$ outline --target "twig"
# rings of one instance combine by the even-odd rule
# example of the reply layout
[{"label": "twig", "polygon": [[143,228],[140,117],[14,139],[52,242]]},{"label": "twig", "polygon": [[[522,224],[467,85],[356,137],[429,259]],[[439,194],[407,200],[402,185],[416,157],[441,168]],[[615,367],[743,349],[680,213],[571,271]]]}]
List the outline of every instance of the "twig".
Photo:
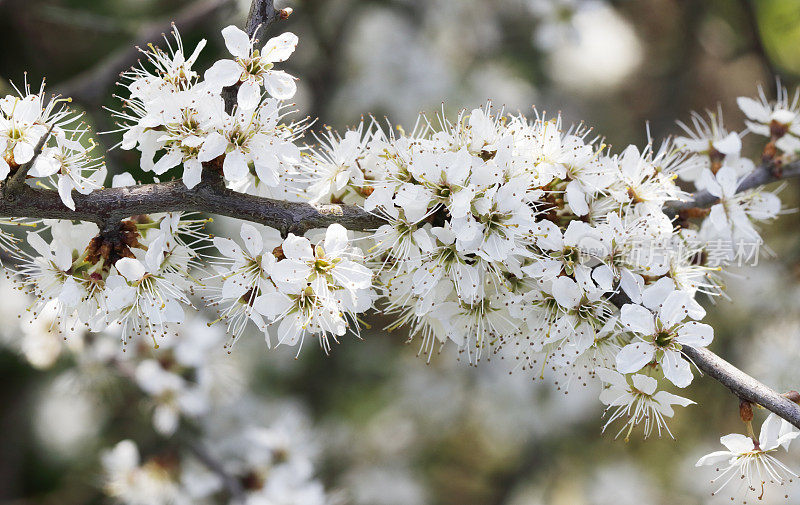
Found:
[{"label": "twig", "polygon": [[[782,166],[778,166],[774,163],[763,163],[756,168],[753,172],[742,180],[737,188],[737,192],[741,192],[784,179],[800,177],[800,161],[796,161]],[[692,197],[684,201],[676,202],[668,202],[664,208],[664,213],[671,217],[677,216],[681,211],[693,208],[706,208],[712,206],[720,200],[717,197],[704,190],[693,194]]]},{"label": "twig", "polygon": [[220,463],[213,458],[199,443],[188,443],[187,447],[198,460],[221,479],[226,489],[235,503],[244,503],[245,499],[245,492],[241,482],[227,472]]},{"label": "twig", "polygon": [[722,384],[741,399],[758,404],[788,421],[796,427],[800,429],[800,406],[793,402],[734,366],[711,351],[705,348],[696,348],[684,346],[682,351],[699,369]]},{"label": "twig", "polygon": [[[706,348],[682,347],[684,358],[695,364],[699,370],[721,383],[739,398],[760,405],[800,428],[800,407],[780,394],[739,369]],[[742,180],[737,188],[737,193],[763,186],[767,184],[788,178],[800,177],[800,160],[781,166],[773,162],[763,162],[748,176]],[[676,217],[683,211],[695,208],[708,208],[720,200],[707,191],[700,191],[692,195],[689,199],[679,202],[669,202],[663,209],[664,213],[671,217]],[[609,299],[615,305],[620,307],[626,303],[631,303],[629,298],[621,290]]]},{"label": "twig", "polygon": [[257,39],[262,40],[264,35],[271,24],[285,15],[283,11],[274,8],[274,0],[254,0],[251,4],[251,6],[245,26],[245,30],[251,37],[255,36]]},{"label": "twig", "polygon": [[42,152],[47,141],[55,125],[51,125],[43,136],[39,140],[34,148],[34,153],[32,158],[27,162],[19,167],[9,179],[6,185],[3,196],[11,202],[17,199],[25,186],[25,180],[30,169],[34,164],[39,156]]}]

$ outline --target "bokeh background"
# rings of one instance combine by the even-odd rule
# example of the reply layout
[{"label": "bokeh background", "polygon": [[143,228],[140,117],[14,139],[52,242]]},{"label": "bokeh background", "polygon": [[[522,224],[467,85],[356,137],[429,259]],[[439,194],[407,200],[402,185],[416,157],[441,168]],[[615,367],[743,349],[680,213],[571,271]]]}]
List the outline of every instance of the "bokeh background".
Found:
[{"label": "bokeh background", "polygon": [[[509,111],[561,113],[568,122],[586,122],[616,150],[680,132],[674,121],[688,119],[690,111],[721,108],[729,129],[743,129],[735,97],[755,94],[760,83],[772,97],[776,78],[792,90],[800,76],[800,2],[793,0],[296,0],[277,3],[295,9],[292,17],[271,28],[271,35],[290,29],[302,41],[285,68],[300,79],[296,115],[319,118],[313,129],[354,125],[368,113],[410,129],[420,111],[453,113],[491,101]],[[685,393],[699,404],[680,410],[670,425],[675,437],[616,439],[614,429],[602,433],[602,408],[592,388],[564,392],[499,358],[471,367],[448,349],[427,363],[401,333],[379,331],[380,321],[361,341],[348,337],[327,356],[308,344],[296,361],[293,349],[268,352],[260,335],[248,335],[228,356],[220,345],[209,350],[236,387],[225,387],[230,396],[248,388],[275,412],[299,412],[316,462],[316,475],[336,502],[358,505],[688,504],[713,502],[707,473],[693,468],[698,456],[715,449],[719,435],[741,430],[737,400],[711,379],[697,379]],[[91,388],[82,383],[88,369],[80,348],[25,320],[25,305],[6,283],[0,301],[0,502],[4,504],[108,503],[101,489],[100,451],[127,437],[137,441],[144,455],[175,442],[152,433],[148,407],[131,381],[110,370],[95,370]],[[242,0],[0,0],[0,93],[29,81],[35,88],[46,75],[48,90],[76,92],[75,106],[86,110],[86,121],[99,130],[114,129],[102,107],[115,106],[113,76],[92,73],[99,63],[128,55],[132,41],[167,30],[174,20],[190,49],[203,37],[209,42],[198,68],[225,54],[219,28],[244,20],[249,2]],[[728,276],[730,300],[703,300],[717,333],[712,349],[780,391],[800,387],[800,217],[789,211],[769,227],[759,264]],[[145,181],[134,153],[112,149],[106,156],[112,172],[130,171]],[[797,205],[800,185],[788,184],[781,193],[788,210]],[[119,138],[114,133],[100,138],[104,148],[112,148]],[[234,224],[218,219],[215,230],[225,234]],[[800,452],[795,448],[788,461],[800,469]],[[785,503],[781,492],[764,497]],[[201,324],[196,331],[222,331]],[[788,501],[800,504],[799,491]]]}]

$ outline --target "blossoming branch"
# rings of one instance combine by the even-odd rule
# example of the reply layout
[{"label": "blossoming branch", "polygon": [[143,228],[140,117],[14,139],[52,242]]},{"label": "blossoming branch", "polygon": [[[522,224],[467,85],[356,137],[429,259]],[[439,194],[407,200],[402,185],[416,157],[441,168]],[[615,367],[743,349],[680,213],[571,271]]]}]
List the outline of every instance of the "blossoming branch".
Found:
[{"label": "blossoming branch", "polygon": [[[249,328],[262,334],[268,345],[298,346],[313,340],[327,353],[348,334],[359,338],[368,313],[382,313],[391,318],[386,331],[403,330],[428,360],[445,345],[457,346],[466,362],[476,363],[495,353],[515,356],[521,373],[550,378],[564,391],[597,383],[608,418],[603,427],[628,440],[638,427],[643,437],[666,432],[675,407],[695,402],[676,393],[694,381],[692,365],[728,386],[746,405],[759,404],[772,411],[756,438],[751,414],[741,416],[748,433],[721,438],[727,449],[702,458],[697,465],[728,461],[721,479],[746,482],[744,493],[759,491],[767,481],[781,483],[795,475],[773,454],[798,435],[800,412],[793,395],[781,396],[706,350],[715,337],[700,301],[723,294],[726,271],[747,245],[762,245],[759,227],[780,215],[782,202],[766,183],[800,174],[800,103],[780,87],[777,100],[739,98],[739,106],[748,118],[745,131],[729,130],[719,113],[695,114],[677,138],[613,150],[586,125],[566,126],[560,116],[507,114],[489,104],[451,117],[422,115],[409,131],[370,119],[347,131],[310,134],[312,121],[292,118],[296,78],[280,68],[301,42],[290,32],[262,41],[255,36],[260,24],[248,22],[248,32],[229,25],[220,33],[230,54],[202,72],[195,67],[206,41],[186,49],[176,27],[163,48],[148,46],[142,63],[122,74],[120,105],[111,112],[120,128],[111,132],[121,149],[139,151],[142,170],[169,181],[139,186],[130,174],[115,174],[108,189],[108,170],[89,129],[64,98],[25,86],[0,100],[0,214],[5,216],[0,233],[7,274],[35,297],[34,309],[65,329],[84,325],[93,333],[116,327],[125,346],[134,339],[170,345],[189,309],[199,306],[227,330],[229,350]],[[207,213],[242,219],[239,237],[210,237]],[[742,136],[748,133],[766,138],[758,163],[742,155]],[[137,448],[122,444],[112,454],[129,469],[138,467]],[[161,415],[160,426],[169,433],[176,423],[174,413]],[[142,386],[160,392],[162,384],[147,373]],[[266,7],[274,20],[271,2],[254,2],[254,11]]]}]

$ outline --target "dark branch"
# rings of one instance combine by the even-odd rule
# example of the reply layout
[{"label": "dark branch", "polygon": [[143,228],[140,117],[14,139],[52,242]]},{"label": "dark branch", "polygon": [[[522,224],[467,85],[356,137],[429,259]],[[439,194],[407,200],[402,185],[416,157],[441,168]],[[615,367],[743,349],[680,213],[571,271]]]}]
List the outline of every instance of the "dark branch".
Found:
[{"label": "dark branch", "polygon": [[259,40],[264,40],[264,36],[269,26],[284,15],[281,10],[274,9],[274,0],[254,0],[251,4],[251,6],[245,26],[245,30],[251,37],[255,36]]},{"label": "dark branch", "polygon": [[87,195],[73,194],[76,208],[73,212],[64,205],[55,191],[24,186],[14,201],[8,199],[9,187],[0,188],[0,216],[23,216],[32,218],[77,220],[93,222],[102,227],[109,222],[118,221],[134,215],[167,212],[202,212],[227,216],[272,226],[285,234],[290,233],[301,234],[311,229],[326,227],[333,223],[339,223],[349,229],[364,230],[375,228],[383,223],[382,219],[357,207],[341,205],[316,205],[281,201],[244,194],[225,188],[220,181],[204,181],[194,188],[188,190],[181,180],[168,182],[98,190]]}]

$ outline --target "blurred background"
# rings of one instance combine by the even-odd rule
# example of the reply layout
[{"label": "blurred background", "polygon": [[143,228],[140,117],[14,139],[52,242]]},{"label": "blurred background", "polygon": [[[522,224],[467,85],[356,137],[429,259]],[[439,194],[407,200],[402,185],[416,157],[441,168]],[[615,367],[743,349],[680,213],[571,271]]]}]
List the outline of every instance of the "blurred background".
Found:
[{"label": "blurred background", "polygon": [[[674,121],[688,119],[690,111],[721,108],[729,130],[743,129],[735,97],[756,94],[759,83],[773,97],[776,78],[792,90],[800,77],[800,0],[296,0],[277,4],[294,8],[291,18],[271,27],[270,35],[292,30],[300,36],[300,46],[284,67],[300,79],[296,117],[319,117],[314,129],[355,125],[363,115],[388,116],[394,125],[412,128],[419,111],[456,113],[491,101],[511,112],[560,111],[568,122],[586,122],[618,152],[629,143],[645,145],[649,134],[656,139],[680,132]],[[698,456],[717,449],[719,435],[741,430],[737,400],[711,379],[697,379],[685,393],[700,404],[679,410],[670,425],[675,438],[615,440],[613,427],[601,434],[603,411],[595,390],[578,388],[566,393],[499,358],[472,368],[448,349],[427,362],[402,335],[380,331],[380,320],[362,341],[348,336],[328,357],[309,344],[296,361],[293,349],[267,351],[261,335],[246,335],[229,356],[220,345],[208,346],[207,355],[222,400],[251,394],[259,422],[268,427],[284,418],[304,440],[305,454],[333,503],[364,505],[682,504],[713,503],[708,473],[693,468]],[[178,445],[177,437],[154,434],[150,421],[154,400],[119,366],[118,341],[110,336],[101,353],[90,336],[63,336],[26,320],[25,301],[5,282],[0,307],[0,504],[105,503],[100,454],[124,438],[136,441],[144,458]],[[130,60],[132,43],[155,42],[174,20],[190,53],[201,37],[209,40],[197,69],[226,54],[218,29],[244,20],[250,3],[243,0],[0,0],[0,93],[29,82],[35,89],[46,75],[48,89],[70,94],[96,130],[114,129],[102,107],[116,107],[113,82],[119,70],[102,72],[109,62]],[[728,277],[730,300],[704,300],[717,333],[712,349],[776,389],[800,389],[800,238],[798,214],[788,212],[764,233],[770,252],[763,251],[758,264]],[[106,154],[111,172],[130,171],[145,181],[134,152],[114,150]],[[789,210],[797,205],[800,185],[790,184],[780,193]],[[221,327],[198,324],[194,329],[222,342]],[[113,134],[99,138],[107,149],[120,140]],[[215,231],[236,230],[235,225],[219,219]],[[144,343],[140,353],[162,359],[160,354]],[[789,455],[792,468],[800,468],[799,450]],[[779,491],[764,499],[786,502]],[[789,501],[800,503],[800,488]]]}]

